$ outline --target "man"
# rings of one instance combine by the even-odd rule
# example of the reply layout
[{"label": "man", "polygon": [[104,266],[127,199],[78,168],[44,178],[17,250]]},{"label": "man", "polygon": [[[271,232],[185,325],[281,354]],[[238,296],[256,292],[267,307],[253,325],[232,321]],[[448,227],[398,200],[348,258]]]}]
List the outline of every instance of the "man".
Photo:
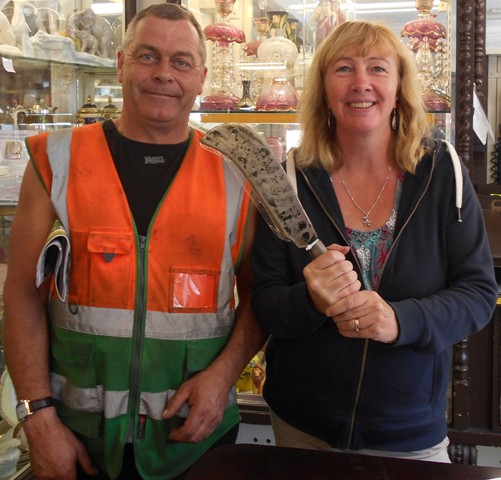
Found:
[{"label": "man", "polygon": [[[235,440],[239,417],[233,387],[243,367],[264,342],[263,335],[250,310],[249,246],[253,228],[249,212],[249,199],[219,155],[200,148],[201,133],[188,127],[188,118],[196,96],[200,94],[206,77],[204,35],[192,14],[182,6],[161,3],[141,11],[129,25],[118,59],[118,78],[123,87],[123,112],[117,120],[32,137],[27,144],[32,159],[26,170],[11,235],[9,271],[5,287],[5,356],[19,400],[30,400],[28,416],[22,401],[19,411],[30,446],[30,457],[35,475],[41,479],[74,479],[78,477],[166,479],[177,478],[202,454],[217,443]],[[64,301],[52,296],[46,309],[47,285],[35,288],[35,270],[38,257],[56,216],[62,222],[70,238],[72,259],[68,298]],[[233,298],[235,271],[239,298],[236,322]]]}]

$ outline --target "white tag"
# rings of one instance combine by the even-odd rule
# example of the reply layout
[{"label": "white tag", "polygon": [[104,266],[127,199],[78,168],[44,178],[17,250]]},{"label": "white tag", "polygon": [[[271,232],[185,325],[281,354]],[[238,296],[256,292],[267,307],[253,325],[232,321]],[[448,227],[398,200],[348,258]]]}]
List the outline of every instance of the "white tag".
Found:
[{"label": "white tag", "polygon": [[16,73],[14,68],[12,59],[7,59],[9,58],[2,57],[2,62],[4,69],[8,72],[12,73]]},{"label": "white tag", "polygon": [[477,136],[484,146],[487,141],[487,137],[490,136],[493,142],[495,142],[495,138],[493,130],[490,124],[479,99],[476,92],[474,90],[474,100],[473,104],[474,108],[473,123],[473,128]]}]

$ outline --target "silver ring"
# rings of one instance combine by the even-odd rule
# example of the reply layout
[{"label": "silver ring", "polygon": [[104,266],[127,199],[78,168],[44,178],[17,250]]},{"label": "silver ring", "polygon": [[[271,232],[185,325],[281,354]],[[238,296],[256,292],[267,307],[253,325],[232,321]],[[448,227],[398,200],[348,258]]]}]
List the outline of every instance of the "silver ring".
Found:
[{"label": "silver ring", "polygon": [[360,331],[360,322],[358,318],[354,319],[354,331],[357,333],[361,332]]}]

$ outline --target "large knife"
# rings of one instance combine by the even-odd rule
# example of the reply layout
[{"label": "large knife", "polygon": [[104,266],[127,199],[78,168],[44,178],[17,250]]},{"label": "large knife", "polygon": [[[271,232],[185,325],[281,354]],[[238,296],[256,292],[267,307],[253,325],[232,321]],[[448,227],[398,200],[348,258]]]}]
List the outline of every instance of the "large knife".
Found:
[{"label": "large knife", "polygon": [[306,249],[315,258],[328,250],[318,237],[300,202],[286,173],[266,142],[254,129],[244,124],[226,123],[217,126],[208,131],[201,140],[203,146],[218,152],[244,175],[251,187],[251,197],[258,209],[272,229],[281,239],[293,242],[297,247]]}]

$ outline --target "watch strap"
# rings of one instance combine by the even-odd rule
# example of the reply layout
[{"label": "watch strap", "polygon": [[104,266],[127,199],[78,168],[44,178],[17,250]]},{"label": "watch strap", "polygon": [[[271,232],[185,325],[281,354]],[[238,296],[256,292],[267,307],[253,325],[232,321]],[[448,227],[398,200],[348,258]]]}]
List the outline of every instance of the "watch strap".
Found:
[{"label": "watch strap", "polygon": [[16,413],[19,421],[24,422],[31,415],[37,411],[54,405],[53,397],[45,397],[38,399],[32,400],[28,400],[22,399],[18,401],[16,408]]}]

